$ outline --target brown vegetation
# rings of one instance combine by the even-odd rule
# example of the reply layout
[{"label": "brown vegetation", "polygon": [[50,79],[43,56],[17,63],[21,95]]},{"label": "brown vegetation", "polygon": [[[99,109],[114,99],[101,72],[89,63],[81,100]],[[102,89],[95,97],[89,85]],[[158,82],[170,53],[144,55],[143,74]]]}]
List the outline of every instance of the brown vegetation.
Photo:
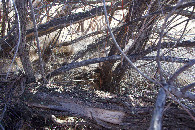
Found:
[{"label": "brown vegetation", "polygon": [[69,128],[80,129],[158,129],[195,129],[194,125],[195,119],[194,103],[195,99],[194,86],[195,63],[194,54],[195,41],[194,37],[195,1],[159,0],[123,0],[119,1],[111,0],[102,1],[98,0],[93,1],[85,0],[70,0],[66,1],[62,0],[16,0],[11,2],[2,0],[0,7],[0,29],[1,33],[0,46],[0,114],[0,125],[1,129],[21,129],[60,128],[65,129]]}]

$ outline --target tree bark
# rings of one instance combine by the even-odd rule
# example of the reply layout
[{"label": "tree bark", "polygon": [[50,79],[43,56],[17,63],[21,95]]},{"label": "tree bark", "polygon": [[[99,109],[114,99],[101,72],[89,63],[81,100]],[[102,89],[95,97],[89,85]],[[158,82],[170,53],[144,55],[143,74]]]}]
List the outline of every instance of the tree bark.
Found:
[{"label": "tree bark", "polygon": [[19,51],[18,51],[20,59],[22,63],[24,71],[28,78],[27,77],[27,82],[30,83],[35,81],[34,71],[33,70],[29,57],[29,51],[30,47],[26,42],[26,30],[27,16],[26,18],[27,12],[26,8],[27,6],[27,0],[16,0],[16,7],[17,7],[20,18],[20,21],[17,21],[21,23],[21,38],[20,42]]},{"label": "tree bark", "polygon": [[166,99],[166,93],[164,89],[162,87],[159,91],[155,106],[153,113],[153,115],[151,121],[149,130],[161,130],[162,128],[163,113]]},{"label": "tree bark", "polygon": [[[38,115],[48,117],[48,115],[65,116],[73,116],[81,118],[90,123],[96,125],[100,128],[117,129],[145,129],[149,128],[151,116],[152,114],[153,108],[152,106],[144,107],[137,107],[131,105],[132,101],[130,101],[129,97],[118,97],[112,94],[108,97],[104,97],[106,93],[101,92],[101,95],[97,96],[96,93],[90,92],[89,91],[77,88],[66,88],[60,93],[50,89],[45,88],[41,85],[37,93],[34,94],[30,89],[26,89],[21,97],[22,101],[20,101],[28,106],[28,109],[34,109]],[[183,125],[184,121],[192,123],[188,127],[194,128],[193,124],[193,120],[182,109],[170,107],[164,114],[165,118],[164,117],[165,122],[164,123],[166,127],[170,123],[167,128],[171,127],[176,128],[180,127],[184,128],[187,126]],[[158,96],[155,107],[153,120],[152,120],[151,124],[159,123],[158,120],[163,121],[162,115],[164,108],[165,103],[166,95],[163,89],[161,89]],[[176,122],[180,122],[178,127],[171,121],[176,119]],[[182,120],[179,118],[185,118],[185,120]],[[172,111],[173,115],[168,112]],[[179,113],[183,113],[181,117]],[[158,127],[161,128],[162,124]]]},{"label": "tree bark", "polygon": [[[152,27],[148,27],[154,23],[156,19],[155,19],[152,21],[151,22],[149,17],[148,20],[147,18],[145,23],[143,19],[140,23],[135,22],[131,24],[128,26],[122,27],[116,38],[117,43],[120,45],[121,49],[124,49],[127,44],[128,44],[130,38],[131,39],[135,41],[127,52],[128,55],[135,54],[140,52],[143,51],[145,43],[147,42],[151,33],[151,31]],[[123,77],[128,66],[129,65],[127,61],[120,60],[122,64],[117,65],[117,67],[113,70],[114,63],[117,63],[115,62],[108,62],[110,63],[105,62],[102,67],[103,68],[102,75],[102,90],[104,91],[108,91],[113,93],[119,93],[120,89],[118,86],[119,86],[119,83]],[[135,1],[135,3],[131,3],[130,8],[129,6],[129,11],[125,18],[125,22],[127,23],[131,21],[134,19],[141,17],[142,14],[146,7],[146,1],[144,2],[139,1]],[[109,56],[116,54],[119,54],[119,52],[115,46],[112,46],[111,50],[110,51]],[[147,27],[149,29],[143,29],[142,31],[142,27],[145,28],[146,25]],[[148,23],[147,22],[151,23],[148,25],[147,26]],[[136,33],[133,35],[131,34]]]}]

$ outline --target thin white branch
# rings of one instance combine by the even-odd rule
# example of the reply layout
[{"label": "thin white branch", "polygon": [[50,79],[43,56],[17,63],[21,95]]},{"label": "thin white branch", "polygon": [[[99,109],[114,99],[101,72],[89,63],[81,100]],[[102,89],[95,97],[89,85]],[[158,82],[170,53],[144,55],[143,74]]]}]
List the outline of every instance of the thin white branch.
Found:
[{"label": "thin white branch", "polygon": [[18,25],[18,41],[14,55],[14,56],[11,63],[10,68],[9,66],[8,70],[6,77],[6,80],[8,78],[10,70],[11,70],[13,63],[15,60],[19,47],[21,40],[21,31],[20,27],[21,27],[20,23],[20,19],[18,11],[14,2],[14,0],[12,0],[12,1],[15,11],[17,17]]}]

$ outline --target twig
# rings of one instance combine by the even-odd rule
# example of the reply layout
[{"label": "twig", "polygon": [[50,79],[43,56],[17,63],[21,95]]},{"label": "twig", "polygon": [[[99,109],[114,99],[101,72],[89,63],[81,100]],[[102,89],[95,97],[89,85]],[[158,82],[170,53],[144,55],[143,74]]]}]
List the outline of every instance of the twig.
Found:
[{"label": "twig", "polygon": [[183,87],[181,90],[182,93],[185,93],[186,91],[195,87],[195,82],[193,83]]},{"label": "twig", "polygon": [[20,23],[20,19],[18,11],[14,2],[14,0],[12,0],[12,1],[15,11],[17,17],[18,25],[18,42],[16,48],[16,52],[15,50],[14,56],[11,63],[10,67],[8,69],[7,76],[6,74],[6,78],[7,80],[10,71],[12,67],[13,63],[15,60],[19,47],[21,40],[21,28],[20,30],[21,26]]},{"label": "twig", "polygon": [[6,35],[2,38],[0,40],[1,41],[5,40],[8,36],[9,37],[16,27],[16,25],[14,24],[10,31],[6,34],[8,35]]},{"label": "twig", "polygon": [[169,85],[170,84],[172,83],[174,79],[176,79],[179,75],[180,74],[184,71],[188,69],[194,65],[195,63],[195,59],[192,60],[188,63],[184,65],[184,66],[179,69],[171,76],[170,77],[168,81]]},{"label": "twig", "polygon": [[195,7],[194,6],[190,17],[189,16],[189,20],[188,18],[184,28],[182,33],[180,37],[177,42],[181,41],[182,38],[187,28],[187,24],[188,25],[194,11]]},{"label": "twig", "polygon": [[39,58],[41,73],[41,74],[44,80],[44,82],[46,82],[44,70],[44,66],[41,53],[40,45],[38,36],[38,32],[37,29],[35,16],[32,3],[32,0],[29,0],[30,7],[31,11],[32,19],[33,19],[34,31],[35,37],[37,42],[37,46]]},{"label": "twig", "polygon": [[157,42],[158,47],[157,51],[156,60],[158,66],[158,70],[160,77],[161,81],[163,81],[164,80],[162,72],[162,70],[160,62],[160,57],[161,43],[164,33],[164,29],[168,26],[166,25],[168,20],[177,8],[182,4],[182,0],[180,0],[175,7],[176,8],[172,8],[174,9],[168,14],[164,20],[164,23],[162,24],[160,36],[158,43]]},{"label": "twig", "polygon": [[[191,61],[192,59],[185,58],[181,58],[168,56],[161,56],[160,59],[160,61],[172,62],[181,63],[187,63]],[[156,59],[156,56],[144,56],[144,57],[139,60],[142,60],[151,61]]]},{"label": "twig", "polygon": [[176,87],[172,86],[169,86],[169,92],[170,92],[174,95],[179,99],[183,98],[193,101],[195,101],[195,94],[191,92],[188,92],[182,93],[182,91]]}]

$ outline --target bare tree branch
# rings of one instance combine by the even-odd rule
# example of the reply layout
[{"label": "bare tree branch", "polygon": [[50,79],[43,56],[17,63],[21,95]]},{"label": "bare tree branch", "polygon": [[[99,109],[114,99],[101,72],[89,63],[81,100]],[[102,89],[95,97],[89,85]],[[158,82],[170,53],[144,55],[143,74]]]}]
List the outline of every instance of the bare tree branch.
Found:
[{"label": "bare tree branch", "polygon": [[188,63],[184,65],[184,66],[179,69],[171,76],[170,77],[168,81],[169,85],[170,84],[172,83],[174,79],[176,79],[179,75],[180,74],[184,71],[188,69],[194,65],[195,63],[195,59],[192,60]]},{"label": "bare tree branch", "polygon": [[96,31],[91,33],[90,33],[86,35],[80,37],[69,42],[65,42],[61,43],[58,45],[57,46],[57,47],[64,46],[73,45],[74,43],[78,43],[77,42],[87,38],[93,36],[103,33],[105,31]]},{"label": "bare tree branch", "polygon": [[167,26],[167,22],[168,20],[172,15],[177,8],[181,5],[183,1],[181,0],[179,1],[178,1],[177,5],[176,5],[174,9],[173,7],[173,11],[172,9],[170,13],[169,11],[169,14],[165,17],[164,22],[162,25],[160,34],[159,38],[160,36],[158,43],[157,42],[158,48],[157,53],[156,58],[157,56],[156,60],[158,67],[158,72],[160,76],[160,80],[163,81],[164,79],[161,66],[160,59],[161,44],[162,39],[164,34],[164,31]]},{"label": "bare tree branch", "polygon": [[[108,36],[104,36],[99,39],[95,41],[95,43],[88,45],[86,49],[84,50],[79,51],[76,55],[75,53],[75,56],[71,59],[73,59],[73,61],[79,60],[78,59],[83,57],[87,52],[92,51],[97,47],[95,46],[102,45],[105,40],[109,37],[110,37],[110,35]],[[170,48],[185,47],[195,47],[195,41],[183,41],[181,42],[176,42],[178,43],[172,42],[163,42],[161,46],[162,49],[168,48],[172,47]],[[152,52],[157,50],[158,47],[156,45],[152,45],[154,46],[151,46],[147,49],[145,51],[141,52],[141,55],[139,54],[140,55],[139,58],[138,57],[136,58],[141,59],[144,56]],[[116,30],[113,32],[117,32],[117,28]]]},{"label": "bare tree branch", "polygon": [[181,10],[183,11],[177,11],[175,12],[183,16],[193,19],[195,19],[195,12],[186,10]]},{"label": "bare tree branch", "polygon": [[34,11],[32,3],[32,0],[29,0],[30,7],[31,11],[32,18],[34,27],[34,34],[37,42],[37,46],[39,58],[40,66],[41,73],[44,80],[44,82],[46,82],[44,68],[44,64],[42,58],[40,46],[38,35],[37,27],[36,22]]},{"label": "bare tree branch", "polygon": [[183,98],[193,101],[195,101],[195,94],[190,92],[187,92],[183,93],[181,88],[181,90],[180,91],[177,87],[171,86],[169,86],[169,90],[168,88],[169,92],[170,92],[174,95],[179,99]]},{"label": "bare tree branch", "polygon": [[[16,28],[16,25],[14,24],[10,31],[7,33],[7,35],[5,35],[3,38],[0,39],[0,41],[2,41],[5,40],[6,38],[8,38],[15,29]],[[0,42],[1,43],[1,42]],[[1,44],[0,45],[1,45]]]},{"label": "bare tree branch", "polygon": [[10,66],[7,73],[6,78],[7,80],[10,71],[12,67],[13,63],[14,62],[17,55],[18,50],[20,45],[21,39],[21,31],[20,18],[18,11],[14,2],[14,0],[12,0],[12,1],[15,11],[17,17],[18,25],[18,41],[14,55],[14,57],[13,58]]},{"label": "bare tree branch", "polygon": [[[180,37],[177,42],[181,41],[185,32],[186,32],[187,26],[188,25],[193,13],[191,13],[190,17],[187,21],[185,25],[182,33]],[[192,12],[194,12],[195,6],[194,6],[192,10]]]},{"label": "bare tree branch", "polygon": [[[176,42],[178,43],[172,42],[165,42],[161,43],[161,47],[162,49],[169,48],[185,47],[195,47],[195,41],[184,41],[180,42]],[[157,49],[158,47],[154,45],[150,47],[143,52],[149,52],[149,53],[153,51],[157,51]]]},{"label": "bare tree branch", "polygon": [[[75,14],[68,16],[63,17],[55,19],[52,20],[45,24],[41,24],[38,28],[39,36],[40,36],[44,35],[50,32],[52,32],[56,30],[70,25],[70,21],[72,21],[72,23],[76,23],[82,20],[88,19],[97,16],[102,15],[103,6],[98,6],[100,7],[94,8],[91,10],[86,12]],[[150,17],[156,14],[160,14],[161,12],[162,11],[159,11],[152,13],[142,17],[135,19],[131,21],[126,24],[122,25],[125,26],[129,25],[134,22],[139,21],[148,17]],[[189,2],[191,3],[187,3],[180,6],[177,6],[178,9],[183,8],[190,7],[188,6],[193,6],[195,3],[195,2]],[[29,38],[33,36],[32,34],[34,29],[31,29],[27,30],[27,38],[29,35]],[[168,7],[164,9],[164,12],[167,12],[173,9],[174,8],[176,8],[176,6],[172,6],[174,7]],[[116,7],[122,3],[117,3],[117,4],[112,6],[113,9],[115,5]],[[108,6],[105,8],[108,10],[112,7]],[[48,29],[48,32],[47,31]]]},{"label": "bare tree branch", "polygon": [[[89,19],[89,18],[97,16],[102,15],[103,6],[99,6],[97,9],[95,8],[89,11],[81,13],[76,14],[72,14],[72,15],[59,18],[55,19],[52,20],[47,23],[39,25],[38,29],[39,35],[40,36],[42,36],[57,30],[58,29],[63,28],[70,25],[70,21],[72,21],[74,23],[79,22],[81,20]],[[141,20],[161,13],[161,11],[156,11],[156,12],[143,16],[139,18],[134,19],[125,24],[120,27],[116,28],[118,29],[131,24],[132,23],[136,22]],[[34,28],[27,30],[27,42],[34,37]],[[194,5],[195,3],[195,2],[191,2],[184,4],[178,7],[178,9],[189,7]],[[168,12],[174,8],[176,7],[174,6],[172,7],[168,7],[163,10],[164,12]],[[11,38],[6,41],[9,43],[11,42],[12,38]],[[4,44],[2,40],[0,40],[0,43],[3,44]],[[117,3],[116,6],[121,5],[120,3]],[[110,6],[107,6],[108,11],[110,8]],[[96,10],[99,13],[97,14],[96,15]]]},{"label": "bare tree branch", "polygon": [[[94,8],[89,11],[83,12],[78,13],[74,14],[59,18],[55,18],[44,24],[39,25],[38,29],[39,35],[40,36],[42,36],[49,33],[58,30],[56,29],[61,29],[70,25],[70,23],[72,24],[77,23],[81,21],[83,21],[87,19],[102,15],[103,6],[99,6],[96,8]],[[35,36],[33,35],[34,29],[30,29],[28,30],[27,31],[27,39],[31,39]],[[108,10],[112,7],[108,6],[107,7]]]},{"label": "bare tree branch", "polygon": [[186,90],[187,92],[190,88],[191,89],[195,87],[195,82],[193,83],[183,87],[181,90],[182,93],[186,93]]},{"label": "bare tree branch", "polygon": [[162,128],[162,118],[164,110],[165,103],[166,99],[166,93],[164,89],[165,88],[161,88],[158,93],[158,95],[156,101],[155,107],[153,113],[152,120],[151,118],[150,126],[149,130],[161,130]]},{"label": "bare tree branch", "polygon": [[[121,58],[121,56],[117,55],[112,55],[114,56],[106,57],[96,58],[82,61],[80,62],[73,62],[69,64],[66,64],[66,65],[59,68],[48,74],[46,77],[48,79],[55,76],[59,75],[65,72],[74,68],[75,68],[88,65],[107,61],[113,61],[120,60]],[[128,55],[129,59],[136,61],[137,60],[141,60],[143,57],[143,60],[148,60],[146,59],[153,60],[153,57],[145,57],[144,59],[144,56],[152,52],[157,50],[157,46],[153,46],[144,51],[140,54],[134,54],[129,56]],[[171,46],[177,47],[181,47],[194,46],[195,44],[193,44],[194,42],[187,41],[187,42],[184,41],[183,43],[179,43],[175,45],[173,42],[169,43],[162,43],[162,48],[169,48]],[[170,57],[164,57],[160,60],[165,61],[163,60],[170,62],[183,62],[185,63],[190,61],[192,60],[185,59],[179,58],[181,59],[174,59],[176,58],[171,59]]]},{"label": "bare tree branch", "polygon": [[144,77],[150,81],[154,83],[158,82],[156,81],[155,81],[150,78],[139,70],[133,63],[126,55],[122,50],[118,44],[114,36],[110,27],[109,22],[107,16],[107,12],[105,2],[105,0],[103,0],[104,8],[105,17],[107,25],[108,28],[111,36],[113,40],[115,45],[120,52],[125,58],[134,69]]},{"label": "bare tree branch", "polygon": [[79,62],[73,62],[64,66],[61,67],[48,74],[46,77],[48,79],[54,76],[56,76],[62,73],[72,69],[75,68],[88,65],[91,64],[98,63],[106,61],[110,61],[115,60],[120,58],[120,56],[118,56],[114,55],[114,56],[99,58],[97,58],[86,60]]},{"label": "bare tree branch", "polygon": [[[183,63],[187,63],[191,61],[192,59],[185,58],[181,58],[168,56],[161,56],[159,60],[162,61],[170,62]],[[150,61],[157,59],[156,58],[155,56],[144,56],[144,57],[139,60],[143,60]]]}]

